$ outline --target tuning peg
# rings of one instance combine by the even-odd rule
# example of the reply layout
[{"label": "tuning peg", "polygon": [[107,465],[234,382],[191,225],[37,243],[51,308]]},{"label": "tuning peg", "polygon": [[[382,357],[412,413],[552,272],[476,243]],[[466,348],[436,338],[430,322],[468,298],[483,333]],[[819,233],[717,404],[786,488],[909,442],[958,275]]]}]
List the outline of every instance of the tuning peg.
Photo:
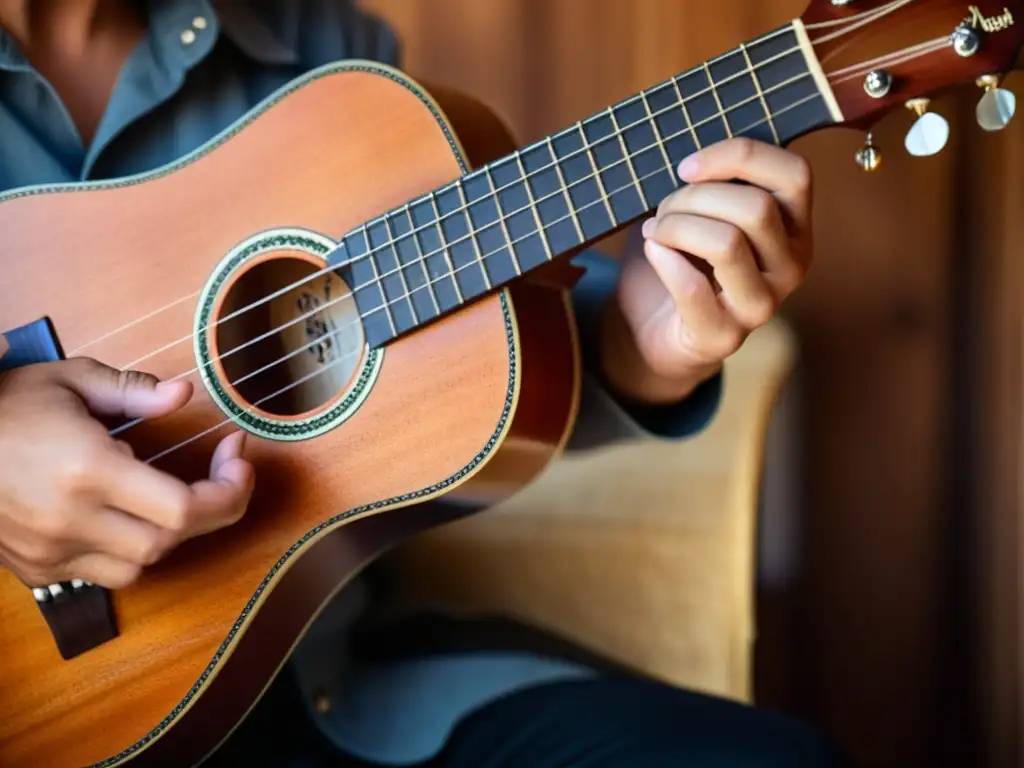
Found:
[{"label": "tuning peg", "polygon": [[909,154],[918,157],[935,155],[945,147],[949,137],[949,126],[947,121],[939,115],[928,111],[929,100],[924,98],[910,100],[906,104],[907,108],[913,111],[918,115],[918,119],[908,132],[905,141],[905,146]]},{"label": "tuning peg", "polygon": [[1015,114],[1015,97],[1013,93],[999,87],[999,75],[989,74],[977,79],[977,85],[985,91],[976,108],[977,121],[981,128],[987,131],[999,131],[1006,127]]},{"label": "tuning peg", "polygon": [[877,170],[881,164],[882,160],[882,155],[880,150],[873,144],[872,134],[869,133],[866,138],[864,146],[857,150],[855,156],[855,160],[858,166],[866,172],[873,172]]}]

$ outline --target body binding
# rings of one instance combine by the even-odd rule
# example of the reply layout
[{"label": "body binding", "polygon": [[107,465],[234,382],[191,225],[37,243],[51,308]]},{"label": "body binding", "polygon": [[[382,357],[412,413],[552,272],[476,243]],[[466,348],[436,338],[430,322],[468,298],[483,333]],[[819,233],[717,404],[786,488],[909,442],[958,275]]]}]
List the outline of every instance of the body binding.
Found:
[{"label": "body binding", "polygon": [[[224,741],[262,695],[326,602],[386,549],[410,536],[502,500],[536,476],[563,447],[575,419],[580,387],[580,357],[569,295],[571,278],[552,269],[550,279],[521,280],[388,345],[362,399],[344,421],[305,440],[250,439],[246,454],[257,466],[257,487],[250,510],[237,526],[186,543],[129,588],[112,593],[118,636],[74,658],[63,660],[29,589],[6,570],[0,574],[0,764],[6,767],[95,768],[119,765],[197,765]],[[89,356],[116,367],[137,367],[167,379],[197,366],[192,343],[179,344],[134,366],[127,365],[193,331],[199,293],[225,254],[253,235],[287,228],[333,238],[516,147],[498,119],[483,106],[459,94],[426,90],[390,67],[357,60],[323,67],[291,83],[208,144],[171,166],[128,179],[69,186],[20,189],[0,198],[1,330],[13,330],[47,317],[67,356]],[[196,375],[196,395],[181,413],[124,434],[140,457],[150,456],[225,419]],[[173,453],[156,464],[184,477],[203,475],[220,431]]]}]

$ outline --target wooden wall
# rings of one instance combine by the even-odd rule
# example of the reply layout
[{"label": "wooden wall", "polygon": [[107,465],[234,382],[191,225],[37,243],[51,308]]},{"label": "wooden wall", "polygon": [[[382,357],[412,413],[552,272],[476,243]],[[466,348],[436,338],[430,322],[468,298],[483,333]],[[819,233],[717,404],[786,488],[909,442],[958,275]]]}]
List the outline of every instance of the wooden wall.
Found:
[{"label": "wooden wall", "polygon": [[[980,498],[962,459],[978,439],[990,444],[1002,414],[990,412],[981,433],[954,395],[988,385],[952,375],[971,344],[957,330],[979,295],[1013,275],[1015,261],[988,258],[1011,247],[1011,231],[1022,215],[1020,194],[1004,204],[994,225],[978,201],[987,182],[965,159],[984,151],[986,173],[994,173],[1020,133],[995,139],[982,135],[969,114],[978,94],[967,91],[936,106],[954,123],[954,137],[946,153],[923,161],[906,157],[902,140],[913,116],[893,114],[875,130],[886,156],[881,172],[866,175],[851,162],[862,136],[841,129],[805,138],[792,147],[812,160],[817,180],[817,263],[806,285],[785,309],[800,334],[807,428],[806,479],[801,582],[797,591],[764,595],[766,647],[759,651],[763,703],[801,713],[837,737],[864,767],[931,764],[936,754],[976,749],[967,728],[974,695],[990,702],[978,679],[1001,687],[1001,697],[1015,702],[1018,690],[997,673],[1011,659],[1013,647],[998,629],[1015,592],[986,588],[997,574],[1004,585],[1018,551],[1002,538],[1015,530],[1019,499],[1004,468],[997,497]],[[417,78],[463,89],[497,109],[524,144],[788,20],[801,11],[801,1],[689,0],[361,0],[391,22],[405,43],[404,68]],[[977,332],[1004,333],[974,361],[998,385],[1007,404],[1019,401],[1019,348],[1016,370],[992,364],[1014,348],[1006,334],[1019,332],[1016,298],[1005,290]],[[964,532],[971,532],[981,586],[963,588]],[[993,662],[968,670],[963,639],[973,631],[974,644],[1002,654]],[[962,513],[976,503],[1003,505],[979,534]],[[971,284],[975,301],[964,299],[963,263],[998,263]],[[982,249],[966,232],[977,226],[1003,227]],[[972,621],[962,608],[982,600],[988,629]],[[987,564],[988,542],[1003,540],[999,567]],[[1020,409],[1016,429],[1004,449],[1018,446]],[[973,218],[961,213],[974,200]]]}]

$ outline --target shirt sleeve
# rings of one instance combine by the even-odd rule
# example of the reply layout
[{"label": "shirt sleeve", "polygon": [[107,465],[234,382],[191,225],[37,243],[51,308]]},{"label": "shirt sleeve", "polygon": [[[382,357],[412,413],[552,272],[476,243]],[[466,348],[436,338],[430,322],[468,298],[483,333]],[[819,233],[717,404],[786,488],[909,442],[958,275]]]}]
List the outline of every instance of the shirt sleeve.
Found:
[{"label": "shirt sleeve", "polygon": [[695,435],[710,423],[718,409],[722,392],[722,373],[705,380],[687,397],[676,403],[656,406],[641,406],[620,400],[603,383],[597,353],[597,337],[601,308],[614,289],[618,276],[619,262],[594,250],[586,250],[574,259],[574,263],[587,271],[573,289],[573,303],[578,323],[584,371],[580,407],[576,425],[567,447],[571,451],[590,449],[628,440],[645,439],[679,439]]}]

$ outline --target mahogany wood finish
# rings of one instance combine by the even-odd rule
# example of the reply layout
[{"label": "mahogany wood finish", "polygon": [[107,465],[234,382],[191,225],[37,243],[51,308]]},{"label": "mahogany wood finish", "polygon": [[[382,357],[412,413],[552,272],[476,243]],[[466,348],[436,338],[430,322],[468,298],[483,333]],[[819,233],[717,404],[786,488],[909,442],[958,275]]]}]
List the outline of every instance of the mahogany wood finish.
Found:
[{"label": "mahogany wood finish", "polygon": [[[130,588],[113,593],[121,636],[69,661],[62,660],[29,590],[5,570],[0,580],[0,765],[68,768],[133,760],[144,765],[193,765],[224,738],[261,694],[323,603],[381,551],[402,538],[461,513],[435,505],[385,507],[343,519],[311,536],[318,526],[341,513],[439,484],[484,454],[483,468],[450,491],[461,500],[492,503],[526,482],[560,449],[575,415],[579,388],[578,349],[563,280],[522,282],[390,345],[378,382],[362,408],[339,429],[306,443],[280,443],[250,439],[246,453],[257,467],[257,490],[245,520],[230,529],[184,545]],[[221,255],[250,233],[285,222],[337,235],[384,209],[446,182],[464,172],[444,132],[415,91],[387,78],[355,71],[322,78],[258,117],[247,129],[196,162],[143,185],[25,197],[0,204],[0,258],[6,269],[0,292],[0,325],[10,329],[49,313],[67,351],[192,292]],[[106,363],[122,365],[189,333],[194,307],[190,304],[87,350]],[[124,433],[142,458],[224,418],[199,388],[182,415]],[[481,106],[437,98],[455,129],[465,127],[466,151],[477,160],[509,149],[507,136]],[[139,366],[169,378],[195,366],[190,344],[180,344]],[[175,473],[201,472],[219,432],[172,455]],[[41,295],[21,288],[29,284],[47,286]],[[59,269],[44,255],[61,253]],[[499,431],[506,407],[511,424]],[[351,109],[352,104],[375,104],[375,109]]]},{"label": "mahogany wood finish", "polygon": [[[926,96],[933,98],[956,86],[972,81],[985,74],[1004,72],[1012,67],[1024,37],[1024,2],[1020,0],[993,0],[972,5],[986,18],[999,18],[1009,12],[1015,23],[997,32],[983,33],[980,48],[970,57],[961,57],[948,47],[898,63],[887,61],[876,65],[893,75],[893,87],[887,96],[875,99],[867,94],[863,87],[865,68],[861,65],[925,43],[947,39],[958,23],[975,19],[971,4],[954,0],[916,0],[889,14],[886,23],[869,23],[850,33],[814,44],[816,52],[842,110],[845,122],[852,126],[868,128],[886,112],[903,106],[910,99]],[[871,2],[855,2],[839,8],[826,1],[812,3],[803,18],[808,25],[852,17],[893,3],[882,0]],[[833,29],[821,28],[810,37],[827,37]]]},{"label": "mahogany wood finish", "polygon": [[[187,544],[114,599],[120,636],[70,661],[61,661],[29,592],[9,574],[0,575],[0,765],[66,768],[136,761],[156,765],[194,763],[219,742],[261,693],[325,600],[391,543],[458,513],[406,505],[445,494],[478,503],[496,502],[535,476],[559,449],[575,416],[579,382],[578,350],[566,293],[572,275],[555,261],[533,274],[387,344],[383,367],[366,400],[343,426],[307,442],[250,441],[248,450],[261,478],[251,511],[239,526]],[[336,236],[465,172],[455,147],[426,97],[400,80],[355,67],[324,75],[293,91],[225,140],[166,174],[89,189],[15,195],[0,202],[0,258],[6,269],[0,292],[0,329],[18,328],[49,314],[69,355],[79,350],[120,368],[166,345],[142,367],[166,378],[195,366],[190,344],[175,343],[192,334],[197,292],[225,254],[252,234],[277,226],[300,226]],[[873,56],[878,43],[890,54],[922,41],[921,33],[945,25],[949,31],[967,13],[958,3],[930,0],[902,8],[846,37],[845,55]],[[907,98],[1007,66],[1020,42],[1020,26],[1009,29],[982,59],[963,60],[948,52],[912,65],[919,78],[902,91]],[[224,419],[203,390],[182,414],[128,432],[138,455],[147,457]],[[833,123],[822,108],[830,89],[820,78],[810,108],[785,128],[783,141]],[[166,464],[185,477],[205,473],[213,435],[173,454]],[[605,235],[642,212],[613,195],[603,200],[609,226],[591,224],[593,235]],[[486,135],[508,140],[491,117],[486,129],[467,133],[475,150],[486,152]],[[663,175],[686,147],[665,141]],[[823,0],[812,5],[805,21],[821,20],[835,11]],[[815,55],[805,44],[795,58],[805,79]],[[867,116],[850,94],[839,101],[852,120]],[[729,123],[713,114],[708,125],[724,133]],[[1003,6],[986,1],[981,12],[995,16]],[[462,112],[457,104],[452,112],[480,119],[481,108]],[[920,4],[932,10],[924,18],[911,11]],[[864,1],[860,13],[885,4]],[[140,324],[133,320],[169,306]]]}]

